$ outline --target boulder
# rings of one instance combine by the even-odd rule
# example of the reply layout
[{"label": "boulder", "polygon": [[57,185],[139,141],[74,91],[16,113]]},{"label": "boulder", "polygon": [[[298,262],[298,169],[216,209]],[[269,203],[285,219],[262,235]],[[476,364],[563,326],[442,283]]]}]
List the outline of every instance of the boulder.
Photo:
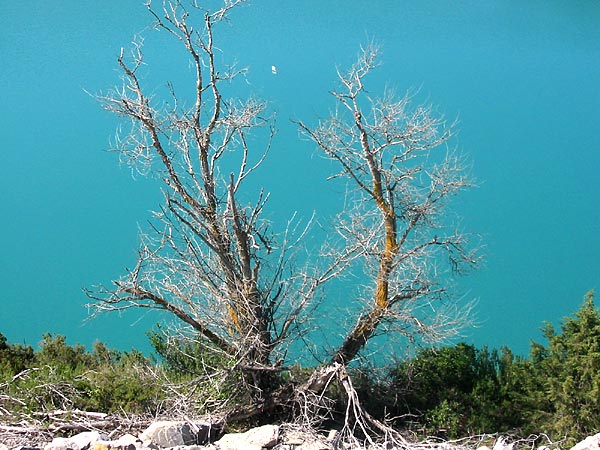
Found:
[{"label": "boulder", "polygon": [[55,438],[48,444],[44,448],[44,450],[89,450],[98,441],[104,440],[105,436],[95,431],[91,431],[87,432],[83,432],[68,438],[60,438],[62,437]]},{"label": "boulder", "polygon": [[98,441],[93,445],[92,450],[135,450],[142,447],[142,441],[136,437],[130,434],[122,435],[118,440],[106,441],[102,440]]},{"label": "boulder", "polygon": [[571,448],[571,450],[600,450],[600,433],[588,437]]},{"label": "boulder", "polygon": [[215,443],[218,449],[223,450],[261,450],[265,448],[272,448],[277,444],[279,436],[279,427],[276,425],[267,425],[256,428],[254,428],[244,433],[232,433],[224,435],[220,440]]},{"label": "boulder", "polygon": [[159,421],[153,423],[140,435],[140,439],[146,446],[150,445],[154,445],[161,448],[166,448],[204,444],[215,438],[220,432],[220,426],[206,422]]}]

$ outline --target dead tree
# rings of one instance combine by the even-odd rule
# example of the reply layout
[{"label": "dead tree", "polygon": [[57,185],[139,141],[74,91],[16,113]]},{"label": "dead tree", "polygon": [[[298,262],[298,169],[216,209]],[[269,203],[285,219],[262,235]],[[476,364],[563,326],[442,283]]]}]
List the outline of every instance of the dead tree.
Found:
[{"label": "dead tree", "polygon": [[455,275],[464,273],[477,264],[479,257],[476,250],[469,247],[468,236],[457,230],[447,209],[449,199],[471,185],[464,162],[449,144],[453,130],[427,106],[412,106],[410,94],[398,98],[388,90],[381,99],[367,96],[364,80],[377,65],[378,49],[372,45],[361,49],[356,63],[346,72],[338,72],[340,88],[332,93],[337,103],[333,114],[313,127],[298,121],[301,132],[340,167],[340,172],[330,178],[345,179],[348,189],[344,207],[333,223],[339,242],[328,245],[322,256],[329,262],[325,273],[342,272],[357,265],[365,275],[365,289],[358,295],[363,309],[348,311],[352,321],[341,344],[331,355],[328,365],[315,371],[309,381],[300,389],[305,397],[307,392],[318,393],[335,377],[348,396],[344,431],[351,439],[357,431],[368,439],[371,433],[392,433],[391,439],[401,445],[402,438],[364,411],[348,377],[346,366],[354,360],[374,335],[384,333],[389,341],[397,334],[414,342],[438,343],[454,335],[468,323],[471,304],[460,305],[449,288]]},{"label": "dead tree", "polygon": [[440,117],[436,117],[431,107],[421,105],[413,107],[409,93],[399,99],[389,90],[382,98],[373,98],[367,95],[364,85],[365,78],[378,64],[378,47],[371,45],[361,49],[356,63],[346,73],[338,72],[340,88],[332,93],[338,104],[330,118],[313,127],[299,121],[301,132],[315,142],[320,150],[339,165],[341,171],[332,177],[345,179],[348,184],[346,205],[335,221],[335,229],[341,241],[339,245],[331,246],[325,255],[336,268],[359,265],[367,278],[367,287],[361,297],[363,307],[341,345],[331,356],[331,362],[345,365],[352,361],[376,332],[398,332],[407,338],[438,342],[452,335],[466,324],[466,311],[458,308],[455,299],[449,295],[448,287],[454,274],[462,273],[476,264],[478,256],[468,245],[468,236],[456,230],[446,209],[449,198],[471,186],[464,162],[448,144],[453,132]]},{"label": "dead tree", "polygon": [[[166,33],[184,47],[194,71],[193,96],[188,101],[169,83],[170,100],[156,99],[150,94],[155,86],[144,86],[144,56],[141,43],[136,41],[130,54],[122,50],[117,62],[122,72],[123,86],[98,97],[105,109],[124,118],[130,127],[117,138],[116,150],[123,162],[143,174],[155,174],[163,184],[164,206],[156,213],[149,232],[142,234],[137,265],[111,287],[87,291],[97,311],[150,308],[167,311],[179,319],[214,351],[219,351],[250,377],[256,397],[260,398],[265,390],[271,389],[271,374],[280,369],[282,360],[279,353],[289,338],[320,280],[290,274],[288,265],[294,249],[294,242],[302,236],[303,229],[295,233],[291,224],[284,233],[275,236],[261,216],[269,195],[260,190],[255,202],[249,206],[239,200],[245,182],[259,167],[270,150],[275,125],[266,110],[266,103],[253,98],[242,100],[225,98],[222,87],[245,72],[232,66],[218,67],[213,31],[242,0],[226,0],[222,9],[210,12],[193,2],[188,8],[178,1],[165,2],[160,13],[147,4],[157,29]],[[262,148],[253,148],[250,143],[252,134],[265,137]],[[204,24],[197,29],[191,26],[191,19],[199,15]]]},{"label": "dead tree", "polygon": [[[154,99],[144,81],[144,58],[141,44],[136,42],[130,55],[122,51],[117,61],[123,76],[124,86],[99,97],[106,109],[125,118],[130,125],[115,146],[123,161],[143,173],[157,174],[163,185],[165,202],[142,239],[137,265],[111,287],[89,292],[98,311],[134,308],[152,308],[167,311],[196,333],[207,346],[229,358],[252,387],[254,404],[233,414],[240,419],[292,402],[319,403],[324,390],[336,378],[347,390],[356,424],[364,418],[345,369],[375,334],[399,332],[406,337],[437,340],[464,324],[464,316],[444,307],[449,277],[474,265],[477,257],[467,249],[467,236],[455,231],[444,208],[449,198],[470,185],[460,158],[447,145],[453,132],[425,106],[412,107],[409,95],[396,100],[390,92],[379,99],[368,98],[362,83],[377,62],[377,50],[371,46],[361,51],[357,63],[346,73],[340,73],[341,88],[333,93],[339,107],[331,118],[313,127],[299,121],[300,130],[341,167],[338,177],[348,180],[347,204],[336,220],[335,231],[340,240],[329,244],[321,258],[324,271],[292,270],[293,255],[306,230],[295,233],[291,224],[280,236],[272,233],[262,216],[268,195],[261,191],[250,207],[242,202],[247,179],[259,168],[270,148],[275,128],[263,101],[226,99],[222,86],[244,72],[234,67],[220,67],[215,58],[214,30],[242,0],[225,0],[223,8],[210,13],[193,2],[188,8],[177,1],[165,2],[161,13],[148,6],[158,28],[184,46],[195,73],[193,97],[189,103],[169,84],[170,100]],[[350,312],[354,319],[339,347],[303,386],[277,386],[273,374],[283,368],[283,350],[299,329],[298,324],[322,285],[358,264],[364,270],[367,288],[360,294],[362,309]],[[266,139],[259,150],[250,145],[253,133]],[[203,26],[197,29],[191,25],[195,13],[202,16]]]}]

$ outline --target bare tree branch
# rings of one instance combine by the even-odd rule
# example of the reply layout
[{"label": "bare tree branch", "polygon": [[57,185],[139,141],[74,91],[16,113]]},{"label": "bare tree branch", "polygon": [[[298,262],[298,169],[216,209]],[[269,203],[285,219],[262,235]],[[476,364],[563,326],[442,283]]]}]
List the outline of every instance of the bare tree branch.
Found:
[{"label": "bare tree branch", "polygon": [[[88,293],[97,312],[132,308],[151,308],[167,311],[191,327],[204,339],[231,355],[239,355],[241,367],[262,367],[261,371],[268,374],[272,365],[281,365],[281,360],[273,356],[276,349],[286,344],[292,327],[302,316],[301,312],[312,299],[314,289],[302,287],[309,281],[305,276],[288,277],[296,241],[290,240],[291,228],[286,232],[281,243],[262,216],[268,195],[261,190],[254,204],[246,205],[239,199],[244,183],[261,165],[269,152],[275,132],[273,117],[266,113],[267,104],[252,97],[246,100],[224,97],[221,83],[232,81],[245,71],[216,64],[214,39],[215,30],[242,1],[225,0],[220,9],[209,11],[194,2],[187,6],[179,1],[164,1],[160,11],[147,4],[157,27],[185,49],[195,73],[192,107],[186,110],[186,98],[178,95],[171,83],[166,82],[171,102],[164,103],[148,94],[153,88],[145,86],[143,41],[139,38],[128,55],[122,50],[117,61],[122,73],[123,86],[98,97],[104,108],[124,118],[129,124],[128,131],[120,133],[115,150],[131,168],[141,164],[140,174],[157,173],[164,184],[165,205],[155,214],[149,232],[143,232],[137,265],[109,289],[103,288]],[[261,149],[256,147],[249,138],[263,128],[267,139]],[[267,386],[265,378],[256,385],[259,391]],[[193,22],[203,24],[199,29],[192,27]]]},{"label": "bare tree branch", "polygon": [[[334,273],[359,263],[372,284],[372,290],[365,302],[365,309],[332,357],[332,362],[345,364],[351,361],[385,322],[398,323],[404,335],[443,336],[444,324],[434,318],[429,325],[416,311],[419,301],[427,304],[434,299],[441,301],[447,292],[442,282],[447,273],[438,271],[439,265],[446,264],[456,273],[476,264],[478,256],[467,249],[467,236],[451,229],[448,216],[444,214],[447,199],[471,185],[462,160],[446,147],[452,133],[442,118],[435,117],[431,107],[419,106],[412,108],[410,94],[398,99],[389,91],[381,98],[367,98],[364,89],[364,79],[378,64],[378,47],[371,45],[361,49],[357,62],[345,73],[338,70],[341,89],[332,93],[340,106],[329,119],[322,121],[314,128],[299,121],[300,130],[333,160],[340,164],[342,170],[338,176],[346,177],[357,189],[349,192],[355,207],[343,209],[336,221],[336,228],[343,241],[340,248],[332,247],[328,253],[333,265],[326,270]],[[449,332],[455,330],[455,322],[449,319]],[[437,327],[437,333],[431,332],[430,327]]]}]

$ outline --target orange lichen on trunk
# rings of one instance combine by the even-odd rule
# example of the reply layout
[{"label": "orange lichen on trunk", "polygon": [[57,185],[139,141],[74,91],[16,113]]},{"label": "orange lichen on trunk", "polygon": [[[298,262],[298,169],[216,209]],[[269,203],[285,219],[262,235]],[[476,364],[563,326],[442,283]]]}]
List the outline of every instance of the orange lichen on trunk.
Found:
[{"label": "orange lichen on trunk", "polygon": [[362,116],[357,108],[355,112],[355,122],[360,134],[360,140],[364,157],[370,170],[372,181],[372,188],[370,194],[381,213],[385,232],[384,247],[380,258],[374,296],[373,308],[361,318],[356,326],[348,336],[340,348],[333,357],[331,361],[345,364],[352,360],[373,334],[390,307],[389,298],[389,278],[399,246],[397,241],[396,218],[393,204],[386,200],[383,189],[382,170],[378,164],[368,141],[368,136],[362,122]]},{"label": "orange lichen on trunk", "polygon": [[[241,330],[241,326],[238,315],[234,308],[230,305],[227,305],[227,309],[230,320],[233,326],[234,328],[235,326],[235,331],[240,332]],[[230,334],[234,334],[234,330],[231,326],[229,330]]]}]

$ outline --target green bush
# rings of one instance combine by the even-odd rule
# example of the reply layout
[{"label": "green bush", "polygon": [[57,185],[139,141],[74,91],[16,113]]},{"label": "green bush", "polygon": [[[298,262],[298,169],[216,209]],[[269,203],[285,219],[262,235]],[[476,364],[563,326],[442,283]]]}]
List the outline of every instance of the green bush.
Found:
[{"label": "green bush", "polygon": [[593,299],[593,291],[589,291],[581,307],[574,316],[563,320],[560,333],[556,332],[553,326],[548,323],[544,329],[544,334],[549,343],[547,347],[533,343],[531,353],[534,369],[539,381],[540,391],[531,393],[532,401],[541,413],[536,415],[534,426],[556,437],[567,436],[567,444],[572,444],[597,430],[600,419],[600,316]]},{"label": "green bush", "polygon": [[6,337],[0,333],[0,381],[14,376],[30,367],[34,358],[34,352],[32,346],[24,346],[17,344],[9,344]]},{"label": "green bush", "polygon": [[64,336],[45,334],[40,344],[40,349],[35,351],[30,347],[25,347],[7,344],[5,337],[0,334],[0,392],[10,404],[8,410],[14,414],[47,411],[58,409],[64,410],[75,409],[109,413],[117,412],[132,413],[156,413],[165,396],[153,373],[157,371],[151,361],[138,352],[120,352],[108,349],[104,344],[96,343],[93,352],[89,352],[81,345],[68,346]]},{"label": "green bush", "polygon": [[[571,444],[596,431],[600,418],[600,317],[593,301],[593,292],[586,295],[582,306],[575,316],[564,320],[559,334],[551,325],[546,325],[544,332],[549,346],[533,343],[528,358],[516,357],[507,347],[489,352],[487,348],[479,349],[463,343],[439,349],[423,349],[412,359],[398,364],[390,373],[390,396],[394,397],[393,415],[410,418],[403,421],[404,426],[418,429],[427,434],[441,434],[453,437],[475,434],[512,431],[523,435],[545,433],[555,440],[566,438],[567,444]],[[391,412],[389,400],[385,407]]]},{"label": "green bush", "polygon": [[135,413],[147,413],[156,414],[160,403],[164,400],[165,396],[160,384],[151,374],[151,366],[139,352],[113,354],[110,364],[99,365],[95,370],[89,370],[77,377],[75,381],[81,387],[84,394],[80,398],[79,408],[110,413],[120,412]]},{"label": "green bush", "polygon": [[464,415],[460,412],[462,409],[461,405],[457,402],[444,399],[437,405],[425,413],[426,430],[432,432],[441,437],[449,437],[454,438],[459,436],[464,429],[463,423],[465,419]]}]

